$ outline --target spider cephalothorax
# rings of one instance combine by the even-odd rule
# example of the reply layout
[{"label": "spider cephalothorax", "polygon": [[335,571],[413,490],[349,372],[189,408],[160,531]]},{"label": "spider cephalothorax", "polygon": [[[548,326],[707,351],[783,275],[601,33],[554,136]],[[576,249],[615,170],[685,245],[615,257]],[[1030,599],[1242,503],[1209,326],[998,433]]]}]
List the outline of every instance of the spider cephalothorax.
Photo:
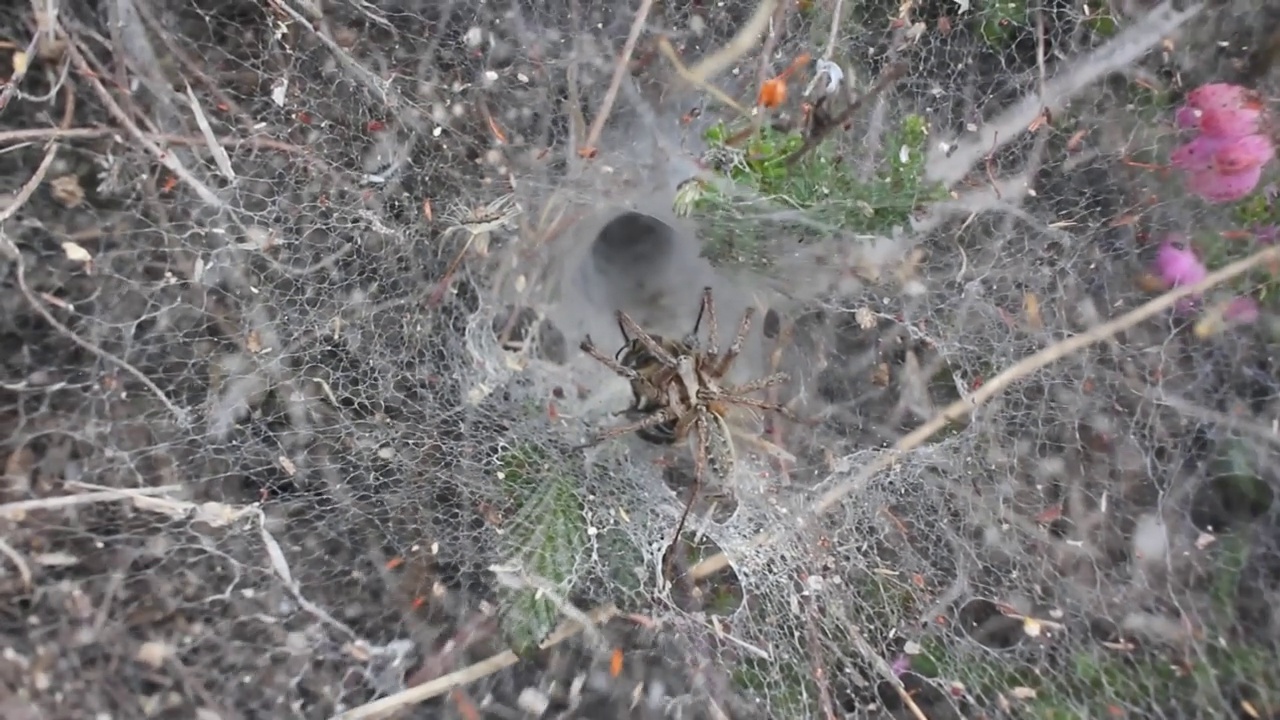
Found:
[{"label": "spider cephalothorax", "polygon": [[[717,320],[710,286],[703,290],[700,311],[691,334],[677,341],[646,333],[622,310],[616,313],[625,344],[612,359],[599,351],[588,335],[581,344],[582,350],[631,383],[632,405],[621,412],[632,422],[605,430],[582,448],[634,431],[643,439],[654,444],[675,444],[689,437],[692,430],[695,473],[694,489],[676,532],[677,539],[707,469],[721,481],[729,479],[737,459],[725,415],[731,404],[778,412],[791,419],[800,420],[784,406],[751,397],[751,393],[788,381],[789,377],[781,371],[737,386],[722,382],[741,352],[752,323],[754,307],[748,307],[728,348],[720,353]],[[708,322],[708,343],[704,348],[696,337],[704,316]]]}]

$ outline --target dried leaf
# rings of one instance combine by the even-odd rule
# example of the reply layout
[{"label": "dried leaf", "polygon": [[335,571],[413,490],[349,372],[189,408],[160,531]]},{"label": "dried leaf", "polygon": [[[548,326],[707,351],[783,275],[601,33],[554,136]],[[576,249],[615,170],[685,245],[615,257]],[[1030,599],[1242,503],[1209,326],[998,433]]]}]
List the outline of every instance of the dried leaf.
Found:
[{"label": "dried leaf", "polygon": [[173,651],[172,647],[162,642],[153,641],[149,641],[142,644],[139,648],[135,656],[136,660],[157,669],[163,666],[164,662],[172,655]]},{"label": "dried leaf", "polygon": [[57,202],[67,208],[74,208],[82,204],[85,199],[85,192],[79,181],[78,175],[72,174],[66,174],[50,181],[51,195]]},{"label": "dried leaf", "polygon": [[1015,687],[1009,692],[1013,697],[1020,700],[1026,700],[1035,699],[1037,696],[1035,689],[1026,687]]},{"label": "dried leaf", "polygon": [[29,58],[26,52],[22,51],[18,51],[12,54],[11,60],[13,76],[21,76],[25,74],[28,68],[29,62]]},{"label": "dried leaf", "polygon": [[66,256],[72,261],[86,263],[91,263],[93,259],[92,255],[84,248],[75,242],[68,241],[62,243],[62,248]]},{"label": "dried leaf", "polygon": [[889,385],[891,378],[891,371],[888,363],[880,363],[872,374],[872,382],[878,386],[885,387]]},{"label": "dried leaf", "polygon": [[1023,622],[1024,632],[1031,637],[1037,637],[1041,635],[1043,629],[1041,623],[1037,620],[1030,617],[1026,617]]},{"label": "dried leaf", "polygon": [[1035,330],[1039,330],[1043,328],[1043,321],[1041,315],[1038,297],[1033,293],[1028,292],[1024,296],[1024,311],[1026,315],[1029,326]]},{"label": "dried leaf", "polygon": [[73,566],[79,563],[79,558],[68,553],[62,552],[39,553],[31,558],[38,565],[49,567],[66,567]]},{"label": "dried leaf", "polygon": [[24,445],[9,455],[5,462],[4,469],[4,476],[7,481],[21,483],[24,490],[31,480],[31,472],[34,467],[36,459],[33,451],[28,446]]},{"label": "dried leaf", "polygon": [[287,92],[289,83],[287,79],[281,78],[274,83],[271,90],[271,97],[277,106],[284,107],[287,99]]}]

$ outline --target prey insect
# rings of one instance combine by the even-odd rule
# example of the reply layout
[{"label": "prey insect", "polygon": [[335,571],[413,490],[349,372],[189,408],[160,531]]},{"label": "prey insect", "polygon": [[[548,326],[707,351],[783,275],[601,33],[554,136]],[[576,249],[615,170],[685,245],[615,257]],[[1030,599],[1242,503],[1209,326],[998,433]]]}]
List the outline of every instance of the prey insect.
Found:
[{"label": "prey insect", "polygon": [[[788,374],[779,372],[735,386],[723,381],[741,353],[756,310],[748,306],[728,347],[721,353],[715,308],[710,286],[703,289],[699,312],[691,333],[679,339],[665,338],[645,332],[624,311],[617,311],[617,319],[625,344],[612,359],[600,351],[588,335],[579,346],[583,351],[631,384],[632,404],[619,413],[631,421],[605,430],[579,448],[589,447],[633,431],[642,439],[653,444],[673,445],[691,438],[695,473],[693,488],[676,529],[674,543],[679,542],[687,516],[709,471],[720,483],[730,479],[737,460],[726,414],[734,404],[778,413],[797,422],[801,420],[785,407],[750,396],[755,392],[789,381]],[[697,338],[704,318],[708,326],[708,343],[704,347]]]}]

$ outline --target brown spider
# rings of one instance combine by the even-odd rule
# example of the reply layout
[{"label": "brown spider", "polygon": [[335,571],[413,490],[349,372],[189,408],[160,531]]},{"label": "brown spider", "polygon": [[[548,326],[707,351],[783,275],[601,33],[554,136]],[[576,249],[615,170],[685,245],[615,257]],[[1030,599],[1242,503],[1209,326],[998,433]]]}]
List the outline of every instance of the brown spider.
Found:
[{"label": "brown spider", "polygon": [[[632,384],[633,404],[620,412],[634,421],[602,431],[594,440],[577,447],[582,449],[633,431],[643,439],[654,444],[675,444],[687,438],[694,431],[693,453],[695,472],[693,489],[675,532],[677,542],[691,507],[701,487],[705,470],[709,467],[721,482],[730,478],[736,459],[733,443],[725,415],[731,404],[777,412],[792,420],[802,422],[793,412],[781,405],[750,397],[750,393],[786,382],[790,377],[782,371],[738,385],[721,384],[741,351],[756,309],[748,307],[726,352],[720,354],[717,322],[711,287],[704,289],[699,313],[692,332],[678,341],[646,333],[624,311],[617,311],[618,324],[626,343],[613,358],[603,355],[587,335],[580,346],[583,351]],[[704,314],[708,322],[708,345],[701,348],[697,336]]]}]

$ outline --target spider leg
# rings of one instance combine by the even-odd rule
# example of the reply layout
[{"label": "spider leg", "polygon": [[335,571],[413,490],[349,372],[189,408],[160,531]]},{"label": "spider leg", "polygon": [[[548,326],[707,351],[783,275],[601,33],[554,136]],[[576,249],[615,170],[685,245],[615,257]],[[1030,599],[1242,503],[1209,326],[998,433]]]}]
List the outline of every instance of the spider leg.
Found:
[{"label": "spider leg", "polygon": [[708,322],[708,346],[707,351],[709,355],[714,356],[719,353],[719,345],[718,324],[711,287],[707,286],[702,291],[702,305],[699,312],[698,321],[695,325],[693,333],[696,336],[704,312]]},{"label": "spider leg", "polygon": [[778,372],[768,376],[756,379],[741,385],[725,388],[723,392],[729,395],[744,395],[787,382],[791,378],[786,372]]},{"label": "spider leg", "polygon": [[684,527],[691,509],[701,489],[702,481],[706,468],[709,443],[709,431],[706,424],[706,420],[702,410],[694,410],[692,414],[696,440],[694,451],[694,478],[689,497],[676,528],[671,546],[668,550],[668,555],[677,546],[681,539]]},{"label": "spider leg", "polygon": [[640,328],[625,312],[618,310],[617,317],[620,325],[624,330],[624,335],[629,335],[637,340],[666,367],[674,367],[676,363],[674,358],[649,334]]},{"label": "spider leg", "polygon": [[717,378],[723,377],[728,371],[732,363],[741,352],[747,336],[750,330],[755,312],[755,306],[748,306],[744,312],[736,333],[728,349],[713,370],[712,375]]},{"label": "spider leg", "polygon": [[762,410],[776,412],[792,421],[807,424],[813,424],[809,421],[805,421],[788,408],[780,404],[745,396],[738,395],[722,394],[716,393],[711,399],[722,402],[757,408]]},{"label": "spider leg", "polygon": [[603,354],[594,344],[588,334],[580,344],[580,349],[621,377],[630,381],[635,381],[640,379],[635,370],[626,367],[620,364],[615,358],[611,358]]},{"label": "spider leg", "polygon": [[601,432],[597,437],[585,443],[574,446],[571,450],[578,450],[588,448],[613,438],[632,432],[637,432],[674,419],[674,414],[666,407],[652,414],[646,416],[639,421],[614,427]]}]

